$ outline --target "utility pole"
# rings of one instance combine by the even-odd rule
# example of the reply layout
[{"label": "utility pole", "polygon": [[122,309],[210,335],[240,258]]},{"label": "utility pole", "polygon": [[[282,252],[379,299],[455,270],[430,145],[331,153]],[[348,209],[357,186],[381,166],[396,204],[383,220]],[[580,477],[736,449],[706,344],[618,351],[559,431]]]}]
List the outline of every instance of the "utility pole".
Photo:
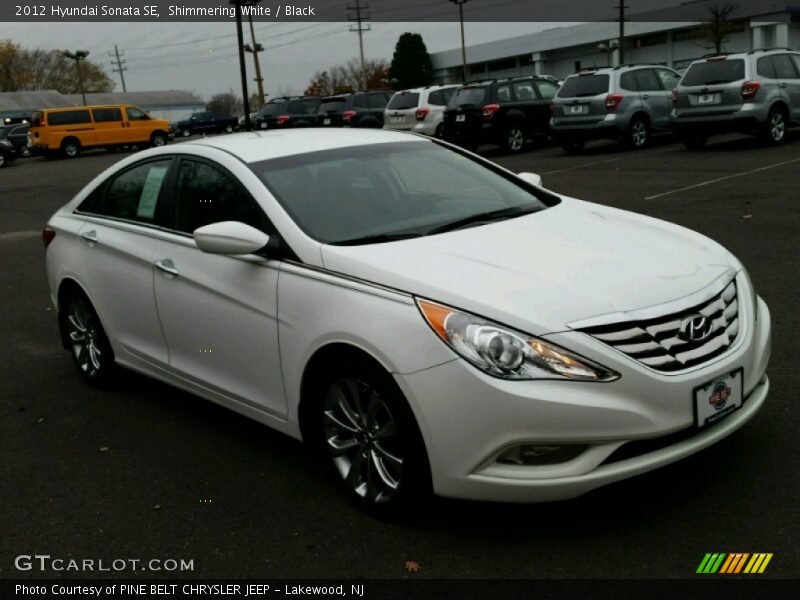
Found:
[{"label": "utility pole", "polygon": [[260,102],[263,104],[265,99],[263,81],[258,53],[264,51],[264,46],[256,42],[252,13],[248,16],[252,43],[252,47],[248,45],[245,46],[245,50],[253,53],[256,76],[255,80],[257,83]]},{"label": "utility pole", "polygon": [[75,61],[79,82],[79,86],[81,93],[84,107],[87,104],[86,99],[86,95],[84,86],[83,73],[81,66],[81,62],[87,58],[89,54],[89,51],[81,50],[75,51],[77,52],[64,51],[63,56]]},{"label": "utility pole", "polygon": [[355,0],[354,4],[348,4],[346,8],[351,13],[348,20],[356,22],[350,26],[350,31],[358,34],[359,40],[360,60],[363,89],[367,90],[367,79],[366,66],[364,53],[363,32],[371,30],[371,26],[362,23],[371,17],[367,11],[369,7],[366,3],[362,5],[362,0]]},{"label": "utility pole", "polygon": [[244,114],[244,127],[246,131],[252,131],[252,126],[250,116],[249,94],[247,84],[247,76],[245,58],[245,51],[243,35],[242,15],[244,6],[253,6],[261,2],[261,0],[229,0],[229,4],[235,5],[235,16],[241,81],[242,89],[242,98]]},{"label": "utility pole", "polygon": [[123,92],[127,92],[126,84],[124,76],[124,71],[128,71],[128,68],[123,66],[128,62],[124,58],[124,51],[121,56],[116,44],[114,47],[114,53],[108,53],[112,58],[111,64],[117,66],[112,71],[120,74]]},{"label": "utility pole", "polygon": [[466,57],[465,34],[464,18],[463,9],[463,5],[470,0],[448,0],[451,2],[458,5],[459,10],[459,14],[461,38],[462,62],[462,82],[467,83],[468,78]]},{"label": "utility pole", "polygon": [[624,48],[625,34],[625,9],[629,7],[625,4],[625,0],[620,0],[620,5],[615,7],[619,9],[619,34],[618,51],[619,63],[620,65],[625,64]]}]

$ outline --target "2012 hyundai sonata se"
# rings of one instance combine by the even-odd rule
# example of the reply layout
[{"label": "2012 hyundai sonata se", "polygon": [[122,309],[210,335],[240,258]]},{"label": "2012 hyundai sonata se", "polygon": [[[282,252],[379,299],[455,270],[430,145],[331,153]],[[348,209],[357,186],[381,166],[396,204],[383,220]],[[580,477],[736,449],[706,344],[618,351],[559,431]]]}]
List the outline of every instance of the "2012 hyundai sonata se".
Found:
[{"label": "2012 hyundai sonata se", "polygon": [[520,502],[565,499],[681,459],[722,439],[752,418],[764,403],[769,387],[770,316],[741,263],[716,242],[684,228],[624,211],[569,198],[544,189],[536,175],[514,173],[440,141],[385,131],[311,129],[231,135],[136,153],[105,171],[52,217],[44,232],[49,280],[65,346],[88,382],[108,381],[117,365],[138,371],[228,407],[318,447],[351,497],[365,509],[400,512],[430,492],[449,497]]}]

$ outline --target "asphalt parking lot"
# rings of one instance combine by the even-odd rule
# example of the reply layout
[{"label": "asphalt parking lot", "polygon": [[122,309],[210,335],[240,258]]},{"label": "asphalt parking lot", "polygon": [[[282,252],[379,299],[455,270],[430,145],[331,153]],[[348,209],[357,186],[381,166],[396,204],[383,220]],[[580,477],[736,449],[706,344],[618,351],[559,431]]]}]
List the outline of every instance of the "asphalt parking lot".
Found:
[{"label": "asphalt parking lot", "polygon": [[[758,290],[770,306],[773,321],[772,388],[766,407],[749,425],[716,446],[666,468],[559,504],[518,506],[437,500],[417,523],[389,525],[356,512],[335,489],[327,472],[299,443],[205,401],[134,374],[124,374],[113,390],[101,391],[84,386],[58,340],[56,319],[49,302],[39,230],[54,211],[102,170],[127,155],[99,153],[68,161],[27,160],[0,171],[0,340],[1,374],[0,417],[2,504],[0,511],[0,577],[31,576],[14,570],[14,556],[41,553],[65,557],[194,558],[194,577],[326,578],[605,578],[692,577],[705,552],[774,552],[765,577],[796,577],[800,567],[797,533],[797,502],[800,480],[796,466],[800,373],[794,362],[800,350],[798,291],[800,233],[800,133],[793,131],[784,147],[765,148],[749,137],[715,138],[705,151],[690,152],[668,138],[637,154],[609,143],[595,144],[575,158],[550,145],[511,158],[490,151],[486,154],[510,169],[542,173],[546,186],[561,193],[654,216],[697,230],[724,244],[745,263]],[[422,567],[413,574],[404,569],[407,560]]]}]

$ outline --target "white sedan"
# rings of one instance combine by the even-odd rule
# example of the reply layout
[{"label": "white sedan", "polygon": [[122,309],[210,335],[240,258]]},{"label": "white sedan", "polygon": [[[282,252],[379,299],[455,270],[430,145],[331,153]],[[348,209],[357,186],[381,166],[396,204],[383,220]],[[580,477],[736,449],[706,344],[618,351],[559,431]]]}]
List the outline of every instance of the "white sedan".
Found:
[{"label": "white sedan", "polygon": [[439,141],[382,130],[309,130],[237,134],[140,152],[106,170],[52,217],[44,231],[49,282],[65,345],[86,381],[103,382],[121,365],[180,387],[317,446],[338,473],[345,489],[360,506],[383,514],[405,510],[431,492],[450,497],[521,502],[565,499],[681,459],[724,438],[752,418],[763,405],[769,388],[770,315],[740,262],[716,242],[672,224],[545,191],[537,175],[513,173],[479,157]]}]

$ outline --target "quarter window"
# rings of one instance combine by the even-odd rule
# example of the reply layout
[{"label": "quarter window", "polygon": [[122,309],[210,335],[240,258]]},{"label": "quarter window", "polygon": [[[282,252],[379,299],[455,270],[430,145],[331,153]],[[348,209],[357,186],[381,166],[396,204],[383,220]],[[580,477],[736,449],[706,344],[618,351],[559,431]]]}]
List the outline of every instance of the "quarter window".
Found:
[{"label": "quarter window", "polygon": [[638,81],[636,77],[636,72],[630,71],[621,75],[620,80],[620,88],[631,91],[638,91],[639,87]]},{"label": "quarter window", "polygon": [[767,78],[774,79],[776,76],[774,64],[771,57],[763,57],[758,59],[757,64],[757,69],[758,75]]},{"label": "quarter window", "polygon": [[653,69],[643,69],[635,71],[637,80],[639,85],[638,86],[639,91],[657,91],[661,90],[661,86],[657,77]]},{"label": "quarter window", "polygon": [[514,84],[514,90],[517,100],[522,102],[535,100],[536,98],[532,83],[528,81]]},{"label": "quarter window", "polygon": [[544,100],[552,100],[555,96],[559,89],[557,85],[551,82],[547,81],[536,81],[535,84],[540,96]]},{"label": "quarter window", "polygon": [[511,102],[511,89],[509,85],[505,85],[497,88],[497,102]]},{"label": "quarter window", "polygon": [[157,204],[171,163],[171,158],[146,163],[131,168],[114,178],[111,182],[92,193],[79,207],[80,211],[109,217],[150,223],[154,222]]},{"label": "quarter window", "polygon": [[780,54],[771,56],[774,64],[776,76],[779,79],[794,79],[798,77],[791,60],[787,54]]},{"label": "quarter window", "polygon": [[680,80],[680,76],[678,73],[665,69],[657,69],[656,73],[659,79],[664,90],[670,91],[674,89],[677,85]]},{"label": "quarter window", "polygon": [[176,221],[176,230],[191,234],[198,228],[213,223],[227,221],[238,221],[269,233],[271,229],[265,214],[255,201],[232,176],[218,168],[205,162],[183,159],[180,164],[176,187],[177,208]]}]

